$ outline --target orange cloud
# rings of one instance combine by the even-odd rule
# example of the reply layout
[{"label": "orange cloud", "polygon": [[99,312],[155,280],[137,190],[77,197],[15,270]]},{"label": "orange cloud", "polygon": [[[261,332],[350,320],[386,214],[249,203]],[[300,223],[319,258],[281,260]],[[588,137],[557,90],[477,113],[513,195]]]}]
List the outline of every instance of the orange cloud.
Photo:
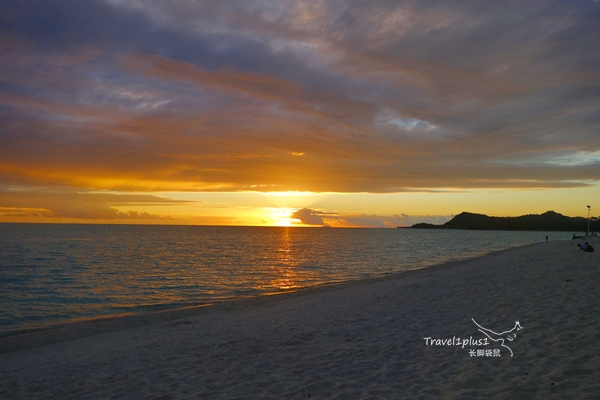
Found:
[{"label": "orange cloud", "polygon": [[[575,47],[560,29],[596,32],[594,21],[574,9],[568,18],[536,2],[524,11],[514,4],[511,12],[532,12],[529,20],[509,29],[495,18],[499,6],[491,1],[476,9],[457,5],[350,3],[332,7],[301,4],[272,13],[270,2],[240,8],[217,2],[172,7],[155,3],[124,12],[125,4],[95,3],[79,8],[66,1],[50,9],[62,18],[47,17],[48,8],[14,7],[15,17],[3,27],[0,49],[0,182],[23,187],[61,185],[84,191],[92,189],[131,191],[229,191],[396,192],[445,188],[565,188],[592,185],[600,179],[596,156],[579,156],[600,150],[593,133],[597,131],[597,68],[590,62],[599,47],[588,36],[579,36]],[[114,215],[110,209],[96,207],[97,215]]]},{"label": "orange cloud", "polygon": [[178,61],[155,55],[140,56],[126,55],[120,57],[122,63],[129,69],[154,79],[190,83],[204,87],[213,87],[246,93],[258,98],[269,100],[278,100],[282,98],[293,98],[301,93],[300,86],[292,82],[266,75],[238,71],[231,69],[223,69],[216,71],[205,71],[188,62]]},{"label": "orange cloud", "polygon": [[0,191],[0,218],[15,217],[26,219],[34,217],[43,217],[42,220],[47,219],[104,220],[143,220],[170,219],[170,217],[146,212],[140,212],[132,210],[126,211],[120,211],[113,206],[123,207],[167,205],[175,206],[193,203],[188,201],[175,200],[148,195],[127,195],[92,193],[81,193],[69,191]]}]

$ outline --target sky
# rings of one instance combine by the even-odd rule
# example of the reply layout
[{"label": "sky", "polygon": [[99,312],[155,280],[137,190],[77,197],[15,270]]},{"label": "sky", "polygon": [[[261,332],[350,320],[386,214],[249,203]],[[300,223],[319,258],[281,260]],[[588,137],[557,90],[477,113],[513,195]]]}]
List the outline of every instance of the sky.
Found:
[{"label": "sky", "polygon": [[537,215],[549,210],[573,216],[600,215],[600,156],[600,4],[598,0],[525,1],[279,0],[156,0],[0,1],[0,222],[131,223],[162,224],[328,226],[338,227],[397,227],[422,222],[441,224],[463,211],[499,216]]}]

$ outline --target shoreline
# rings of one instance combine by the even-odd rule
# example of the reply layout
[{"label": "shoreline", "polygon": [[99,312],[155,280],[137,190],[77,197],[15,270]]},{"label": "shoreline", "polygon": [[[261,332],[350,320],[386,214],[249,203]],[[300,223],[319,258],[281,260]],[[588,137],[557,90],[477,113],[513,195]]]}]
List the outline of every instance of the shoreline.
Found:
[{"label": "shoreline", "polygon": [[[561,241],[521,246],[462,261],[456,261],[401,274],[302,291],[285,296],[270,296],[207,307],[187,316],[119,330],[100,332],[79,338],[0,354],[0,397],[7,399],[71,398],[76,399],[179,399],[262,398],[266,399],[421,398],[597,398],[600,394],[597,318],[600,313],[597,291],[600,275],[597,253],[578,253],[574,241]],[[501,333],[515,325],[517,320],[522,328],[509,344],[512,355],[497,342],[480,345],[485,338],[478,325]]]},{"label": "shoreline", "polygon": [[542,242],[516,246],[505,249],[492,251],[484,254],[446,262],[426,267],[361,279],[357,279],[338,282],[331,282],[279,293],[261,294],[255,296],[235,298],[180,307],[176,307],[155,311],[136,312],[85,318],[69,322],[58,323],[40,327],[9,332],[0,336],[0,355],[5,353],[73,340],[102,333],[134,328],[176,320],[196,315],[215,311],[239,309],[268,303],[272,301],[281,301],[291,298],[351,287],[366,285],[391,279],[399,279],[417,274],[440,269],[450,268],[461,263],[474,261],[487,257],[542,243]]},{"label": "shoreline", "polygon": [[[243,298],[268,294],[285,294],[285,289],[299,290],[298,286],[305,286],[301,290],[398,273],[411,269],[429,268],[441,263],[466,259],[496,250],[541,240],[542,236],[532,232],[512,234],[494,232],[484,235],[459,232],[431,236],[427,232],[416,235],[398,235],[393,229],[382,234],[381,230],[340,236],[349,240],[340,240],[337,234],[327,234],[327,247],[319,251],[309,250],[315,247],[314,235],[299,235],[294,251],[281,258],[277,241],[270,243],[268,257],[254,257],[247,267],[239,253],[228,266],[226,257],[218,258],[220,253],[202,247],[199,265],[203,270],[194,274],[193,280],[185,278],[191,273],[186,269],[198,262],[193,251],[184,252],[182,268],[170,261],[173,257],[162,257],[158,268],[143,254],[154,254],[154,249],[142,246],[139,260],[134,262],[135,268],[129,268],[123,263],[127,258],[113,255],[112,251],[99,251],[116,239],[111,234],[102,240],[103,246],[90,248],[92,258],[83,257],[78,245],[72,247],[71,239],[78,243],[80,236],[95,237],[97,230],[83,232],[66,230],[57,235],[53,230],[23,230],[16,238],[23,234],[32,235],[32,240],[44,239],[58,246],[54,253],[47,255],[36,251],[35,242],[27,242],[31,257],[43,257],[38,269],[37,258],[32,258],[30,268],[21,278],[19,254],[9,251],[2,265],[8,267],[0,280],[9,282],[5,304],[7,313],[3,319],[5,324],[0,329],[0,338],[19,336],[64,326],[81,324],[87,321],[100,321],[125,315],[143,315]],[[240,285],[231,285],[220,276],[220,266],[229,268],[245,282]],[[72,269],[55,257],[58,253],[72,254],[79,268]],[[178,272],[165,285],[159,276],[172,267]],[[40,295],[28,289],[28,279],[34,279],[40,287]],[[221,251],[230,252],[233,242],[226,241],[226,245],[217,248]],[[289,277],[281,272],[286,268],[292,276],[292,287],[286,287]],[[182,239],[191,246],[195,243],[196,234]],[[145,275],[145,268],[157,269],[148,280]],[[11,284],[11,273],[19,276],[15,284]],[[213,265],[203,262],[203,258],[216,260]],[[133,283],[131,289],[123,283],[125,278]],[[261,230],[261,238],[274,239]],[[122,249],[134,245],[135,241],[123,244]],[[65,241],[56,241],[57,236],[71,238]],[[372,243],[368,241],[376,237],[384,238]],[[254,264],[260,269],[259,274],[254,273]],[[151,282],[147,291],[143,282]],[[485,244],[477,246],[480,237]],[[567,239],[558,234],[554,239]],[[434,251],[427,250],[429,241]],[[102,268],[97,271],[93,269],[102,264]],[[78,281],[82,275],[86,281]],[[65,278],[68,284],[63,288]]]}]

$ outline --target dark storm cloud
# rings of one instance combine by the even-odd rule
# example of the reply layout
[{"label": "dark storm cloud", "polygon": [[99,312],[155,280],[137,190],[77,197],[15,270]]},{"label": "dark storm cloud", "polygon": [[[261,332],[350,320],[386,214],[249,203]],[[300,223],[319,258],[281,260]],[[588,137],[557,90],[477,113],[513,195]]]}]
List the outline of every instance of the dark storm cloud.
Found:
[{"label": "dark storm cloud", "polygon": [[389,192],[446,187],[572,187],[592,184],[600,179],[600,119],[600,2],[588,1],[563,2],[539,0],[526,2],[458,1],[130,1],[57,1],[0,2],[3,10],[0,23],[0,180],[15,183],[127,190],[291,190],[355,192]]}]

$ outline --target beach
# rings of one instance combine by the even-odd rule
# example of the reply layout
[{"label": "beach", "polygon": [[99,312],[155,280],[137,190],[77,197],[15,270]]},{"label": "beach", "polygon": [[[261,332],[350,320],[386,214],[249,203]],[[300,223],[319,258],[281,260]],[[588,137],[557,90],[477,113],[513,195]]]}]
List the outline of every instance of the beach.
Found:
[{"label": "beach", "polygon": [[[519,399],[541,398],[600,399],[600,331],[598,327],[600,274],[600,241],[594,238],[589,241],[597,250],[593,253],[577,253],[576,241],[545,242],[498,252],[489,255],[396,275],[274,296],[269,296],[141,316],[92,321],[55,329],[0,339],[0,399],[273,399],[482,398]],[[492,340],[475,323],[500,335],[515,328],[513,340]],[[488,338],[488,345],[473,343]]]}]

